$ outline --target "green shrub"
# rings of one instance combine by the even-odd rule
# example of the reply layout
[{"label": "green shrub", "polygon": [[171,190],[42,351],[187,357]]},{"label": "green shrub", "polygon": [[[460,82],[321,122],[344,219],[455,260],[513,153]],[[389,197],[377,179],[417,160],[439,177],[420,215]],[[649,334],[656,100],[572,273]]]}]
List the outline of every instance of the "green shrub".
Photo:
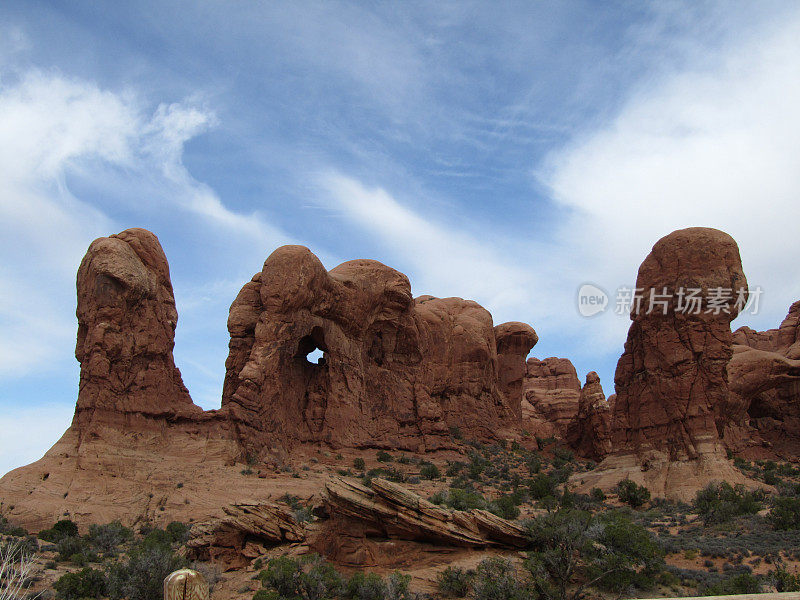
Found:
[{"label": "green shrub", "polygon": [[78,536],[78,527],[74,522],[68,519],[67,519],[57,521],[52,528],[39,533],[40,538],[51,542],[56,543],[66,538]]},{"label": "green shrub", "polygon": [[[84,552],[88,549],[87,543],[81,538],[76,536],[62,538],[56,545],[56,550],[58,554],[57,561],[71,561],[80,564],[85,562]],[[77,557],[77,560],[73,560],[73,557]]]},{"label": "green shrub", "polygon": [[378,462],[386,463],[391,462],[392,462],[393,459],[391,455],[387,452],[383,450],[382,450],[377,453],[376,458]]},{"label": "green shrub", "polygon": [[129,529],[121,525],[120,521],[116,521],[103,525],[92,524],[89,529],[89,533],[87,537],[88,541],[96,550],[109,554],[115,552],[119,546],[133,537],[133,532]]},{"label": "green shrub", "polygon": [[800,529],[800,498],[794,497],[780,496],[774,499],[772,508],[768,516],[768,520],[775,529],[780,530],[785,530]]},{"label": "green shrub", "polygon": [[463,462],[458,461],[454,461],[448,465],[448,467],[446,471],[446,475],[450,477],[456,477],[465,466]]},{"label": "green shrub", "polygon": [[488,507],[489,511],[498,516],[505,519],[512,520],[516,519],[519,515],[520,511],[516,504],[513,496],[509,495],[504,495],[490,502]]},{"label": "green shrub", "polygon": [[304,559],[305,570],[301,571],[298,586],[301,597],[307,600],[323,600],[339,597],[344,588],[343,579],[333,566],[318,555],[312,555]]},{"label": "green shrub", "polygon": [[529,488],[531,497],[536,500],[540,500],[546,497],[555,495],[556,484],[550,476],[545,474],[536,474],[529,484]]},{"label": "green shrub", "polygon": [[463,436],[460,427],[456,426],[452,426],[451,428],[450,426],[450,433],[453,438],[457,440],[459,440],[463,439]]},{"label": "green shrub", "polygon": [[28,533],[24,528],[16,526],[10,523],[4,516],[0,515],[0,535],[8,535],[14,537],[23,537],[28,535]]},{"label": "green shrub", "polygon": [[437,575],[437,581],[439,590],[446,596],[462,598],[466,596],[469,592],[476,572],[456,567],[449,566]]},{"label": "green shrub", "polygon": [[354,459],[353,465],[356,470],[363,471],[366,467],[364,459],[360,457]]},{"label": "green shrub", "polygon": [[634,508],[638,508],[642,506],[650,500],[650,491],[643,485],[639,485],[628,479],[620,481],[617,485],[617,492],[621,501],[629,505]]},{"label": "green shrub", "polygon": [[473,596],[475,600],[526,600],[531,597],[522,582],[517,579],[513,564],[507,560],[495,557],[483,559],[477,567],[473,587]]},{"label": "green shrub", "polygon": [[753,594],[761,592],[761,584],[757,577],[750,573],[740,573],[714,584],[701,586],[700,593],[705,596],[715,596],[745,594]]},{"label": "green shrub", "polygon": [[787,592],[795,592],[800,591],[800,574],[792,574],[782,568],[779,568],[769,573],[768,578],[778,593]]},{"label": "green shrub", "polygon": [[533,549],[524,565],[531,572],[532,584],[537,596],[557,600],[577,599],[582,597],[587,582],[594,582],[598,587],[620,593],[632,587],[646,588],[652,585],[654,575],[660,571],[663,564],[663,551],[649,532],[639,525],[632,523],[629,517],[615,510],[597,517],[586,511],[571,509],[561,509],[532,520],[526,525]]},{"label": "green shrub", "polygon": [[478,508],[482,509],[486,507],[486,502],[482,495],[477,493],[457,488],[451,488],[445,503],[448,507],[457,510],[468,510]]},{"label": "green shrub", "polygon": [[761,508],[762,493],[748,492],[741,484],[733,486],[726,482],[719,483],[713,482],[697,492],[693,505],[702,517],[705,524],[714,524],[726,522],[736,516],[747,514],[756,514]]},{"label": "green shrub", "polygon": [[178,569],[186,566],[186,560],[174,554],[168,543],[168,538],[163,530],[156,529],[149,533],[143,541],[135,548],[131,552],[127,561],[113,564],[109,569],[108,582],[108,594],[111,600],[162,600],[163,591],[162,584],[167,575]]},{"label": "green shrub", "polygon": [[606,495],[602,489],[596,487],[591,490],[590,494],[593,500],[598,502],[602,502],[606,500]]},{"label": "green shrub", "polygon": [[165,529],[166,534],[171,543],[185,543],[189,537],[191,526],[177,521],[173,521],[168,524]]},{"label": "green shrub", "polygon": [[424,479],[432,480],[440,478],[440,472],[438,468],[435,464],[431,463],[426,463],[421,466],[420,473],[420,477]]},{"label": "green shrub", "polygon": [[269,590],[261,589],[256,591],[254,595],[252,600],[284,600],[279,593],[274,590]]},{"label": "green shrub", "polygon": [[258,577],[261,581],[264,588],[271,589],[277,594],[276,598],[283,599],[325,600],[338,597],[344,590],[344,586],[342,578],[332,565],[317,555],[311,555],[301,560],[286,556],[279,557],[268,561],[267,568],[259,573]]},{"label": "green shrub", "polygon": [[385,600],[387,590],[386,585],[381,577],[374,573],[370,573],[356,572],[348,581],[345,587],[344,597],[353,600]]},{"label": "green shrub", "polygon": [[86,598],[99,598],[106,595],[106,579],[104,573],[99,570],[89,568],[85,568],[77,572],[67,573],[60,577],[53,585],[57,597],[62,600],[80,600]]}]

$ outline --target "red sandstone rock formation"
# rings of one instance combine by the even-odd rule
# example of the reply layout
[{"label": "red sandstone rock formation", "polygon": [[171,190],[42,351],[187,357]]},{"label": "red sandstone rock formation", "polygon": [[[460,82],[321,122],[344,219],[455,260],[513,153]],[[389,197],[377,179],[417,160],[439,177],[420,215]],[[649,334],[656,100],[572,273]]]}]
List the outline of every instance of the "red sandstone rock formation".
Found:
[{"label": "red sandstone rock formation", "polygon": [[[490,314],[476,303],[455,298],[412,297],[409,281],[404,275],[374,260],[347,261],[329,272],[305,246],[283,246],[267,258],[262,271],[246,284],[232,305],[228,324],[231,338],[222,406],[234,418],[240,443],[257,453],[270,445],[320,441],[338,447],[382,447],[410,450],[436,449],[451,445],[449,430],[457,425],[465,436],[484,439],[514,430],[520,412],[517,382],[524,358],[536,340],[534,330],[522,324],[506,324],[494,328]],[[315,348],[324,352],[323,359],[313,365],[305,356]],[[501,341],[498,352],[495,329]]]},{"label": "red sandstone rock formation", "polygon": [[264,554],[268,548],[288,543],[297,543],[304,540],[306,533],[302,524],[298,523],[288,509],[272,503],[250,504],[239,503],[224,508],[225,516],[211,519],[194,525],[191,530],[191,536],[186,545],[188,557],[197,560],[219,562],[229,569],[244,568],[254,559]]},{"label": "red sandstone rock formation", "polygon": [[581,390],[581,386],[575,368],[568,359],[552,357],[541,360],[531,357],[527,362],[527,372],[523,385],[524,398],[522,403],[523,429],[541,438],[554,437],[565,438],[568,426],[577,417]]},{"label": "red sandstone rock formation", "polygon": [[430,551],[441,551],[443,547],[485,548],[490,547],[523,548],[528,542],[524,529],[514,522],[503,519],[485,510],[456,511],[437,506],[401,486],[382,479],[373,479],[370,489],[352,480],[337,479],[327,484],[323,498],[329,519],[311,544],[313,548],[336,562],[364,567],[387,563],[387,555],[396,554],[404,540],[430,545]]},{"label": "red sandstone rock formation", "polygon": [[734,332],[734,354],[728,365],[728,374],[731,391],[727,405],[723,406],[718,415],[719,428],[723,429],[726,446],[735,451],[742,451],[754,458],[773,456],[786,458],[800,454],[800,302],[794,302],[779,329],[757,332],[745,326]]},{"label": "red sandstone rock formation", "polygon": [[75,355],[81,366],[79,392],[74,423],[83,434],[99,424],[120,423],[129,415],[175,419],[196,419],[203,411],[192,402],[173,360],[174,335],[178,317],[166,258],[156,236],[144,229],[128,229],[119,234],[95,240],[90,246],[79,268],[77,276],[77,305],[78,331]]},{"label": "red sandstone rock formation", "polygon": [[[705,228],[691,228],[674,232],[657,242],[639,269],[636,287],[642,290],[642,309],[631,313],[632,323],[615,378],[617,395],[612,436],[613,452],[591,476],[578,478],[586,485],[609,486],[626,477],[644,483],[655,495],[686,499],[712,479],[742,481],[743,477],[726,459],[716,422],[717,408],[727,402],[729,394],[726,367],[732,355],[733,338],[729,325],[740,309],[735,304],[735,292],[716,312],[707,301],[716,288],[738,290],[747,287],[736,242],[722,231]],[[682,311],[679,303],[679,290],[701,288],[704,300],[701,311]],[[669,295],[665,310],[659,304],[650,312],[648,304],[651,294],[665,294]]]},{"label": "red sandstone rock formation", "polygon": [[[225,425],[214,413],[205,413],[192,403],[172,356],[177,317],[167,261],[155,235],[142,229],[132,229],[92,242],[79,268],[77,279],[77,306],[78,328],[76,356],[81,365],[79,394],[72,425],[41,460],[7,474],[0,482],[0,496],[6,504],[15,506],[10,516],[32,530],[45,528],[66,514],[78,522],[107,522],[117,518],[128,524],[164,513],[177,518],[197,514],[211,514],[221,506],[224,494],[203,495],[209,479],[220,481],[216,468],[223,469],[237,450],[226,440]],[[198,495],[189,505],[183,502],[194,494]],[[186,482],[182,489],[177,491],[176,482]]]},{"label": "red sandstone rock formation", "polygon": [[[44,529],[66,514],[79,523],[121,521],[129,525],[144,520],[188,520],[222,515],[223,507],[246,500],[259,505],[270,493],[259,479],[242,477],[234,462],[243,458],[272,460],[271,449],[279,453],[303,441],[342,447],[382,447],[411,450],[441,448],[452,444],[449,428],[459,426],[466,437],[485,439],[509,437],[518,430],[525,356],[536,341],[535,331],[520,322],[494,326],[490,314],[478,304],[457,298],[412,297],[407,277],[373,260],[349,261],[328,272],[308,249],[297,246],[281,247],[268,258],[261,273],[248,282],[232,304],[228,324],[231,336],[221,411],[204,411],[192,403],[172,356],[177,316],[167,261],[156,237],[143,229],[132,229],[92,242],[77,275],[79,329],[76,356],[81,364],[80,390],[73,424],[40,461],[14,471],[0,479],[0,500],[15,507],[9,516],[30,529]],[[324,359],[312,365],[305,356],[316,347],[324,351]]]},{"label": "red sandstone rock formation", "polygon": [[538,336],[532,327],[524,323],[516,322],[509,322],[496,326],[494,330],[498,359],[498,377],[501,390],[512,404],[517,420],[522,418],[523,386],[527,373],[526,359],[528,354],[538,341]]},{"label": "red sandstone rock formation", "polygon": [[599,376],[594,372],[589,372],[586,378],[586,382],[580,393],[578,413],[567,429],[566,441],[580,455],[598,461],[611,453],[612,414],[610,404],[606,401]]}]

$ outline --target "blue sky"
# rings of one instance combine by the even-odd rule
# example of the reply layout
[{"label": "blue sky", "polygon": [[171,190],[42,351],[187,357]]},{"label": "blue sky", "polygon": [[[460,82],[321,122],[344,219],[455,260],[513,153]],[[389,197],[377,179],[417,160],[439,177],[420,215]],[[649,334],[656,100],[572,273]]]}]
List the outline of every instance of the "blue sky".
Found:
[{"label": "blue sky", "polygon": [[352,258],[375,258],[410,275],[414,293],[473,298],[491,310],[496,323],[516,319],[533,324],[541,338],[532,355],[570,357],[581,375],[597,369],[608,395],[629,322],[609,312],[590,320],[578,316],[574,295],[581,283],[592,282],[610,291],[634,283],[637,267],[657,239],[676,228],[703,224],[729,231],[739,242],[750,284],[764,288],[760,314],[740,317],[734,326],[776,327],[792,301],[800,298],[798,217],[800,212],[800,6],[794,2],[168,2],[6,2],[0,5],[0,430],[0,473],[39,457],[69,424],[77,392],[74,277],[81,258],[92,239],[138,225],[157,233],[170,261],[179,314],[175,355],[195,402],[206,408],[218,407],[227,349],[226,314],[231,301],[271,251],[285,242],[308,245],[329,268]]}]

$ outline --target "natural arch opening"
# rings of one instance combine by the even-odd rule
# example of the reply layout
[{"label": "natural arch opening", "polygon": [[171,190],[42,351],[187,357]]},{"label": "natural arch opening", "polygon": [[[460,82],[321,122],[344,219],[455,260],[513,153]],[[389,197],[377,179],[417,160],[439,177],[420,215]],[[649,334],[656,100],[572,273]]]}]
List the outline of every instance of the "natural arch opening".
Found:
[{"label": "natural arch opening", "polygon": [[305,363],[314,366],[324,366],[327,361],[327,346],[325,342],[323,330],[319,327],[314,327],[309,334],[300,339],[298,346],[297,357]]}]

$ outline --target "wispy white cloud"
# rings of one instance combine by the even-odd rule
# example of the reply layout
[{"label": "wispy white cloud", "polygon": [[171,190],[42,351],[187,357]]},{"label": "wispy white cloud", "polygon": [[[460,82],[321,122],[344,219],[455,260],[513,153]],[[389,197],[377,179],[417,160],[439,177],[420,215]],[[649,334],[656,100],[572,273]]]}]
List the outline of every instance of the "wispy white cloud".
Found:
[{"label": "wispy white cloud", "polygon": [[342,214],[347,221],[358,226],[376,238],[401,264],[390,265],[405,269],[411,280],[415,295],[460,296],[481,301],[500,319],[526,308],[525,312],[530,312],[530,304],[538,304],[541,312],[546,312],[546,298],[530,294],[536,288],[537,276],[532,270],[524,268],[513,257],[501,255],[501,244],[493,244],[491,239],[480,239],[474,235],[438,222],[404,205],[383,189],[367,187],[358,180],[336,172],[329,172],[319,176],[319,182],[331,206]]},{"label": "wispy white cloud", "polygon": [[[190,175],[182,162],[184,144],[214,124],[214,113],[190,104],[161,105],[150,116],[134,94],[105,91],[93,83],[32,70],[12,83],[0,83],[0,250],[5,259],[0,271],[0,319],[4,332],[0,346],[0,376],[18,376],[70,360],[74,334],[74,274],[90,240],[114,232],[120,227],[104,212],[103,202],[74,196],[67,184],[70,174],[91,172],[95,186],[110,196],[131,197],[137,188],[154,195],[157,207],[193,213],[222,235],[248,239],[260,251],[288,238],[256,213],[241,214],[227,208],[213,190]],[[121,170],[122,178],[103,188],[103,173],[111,168]]]},{"label": "wispy white cloud", "polygon": [[[550,189],[555,200],[569,210],[570,218],[564,221],[559,235],[596,281],[610,288],[635,282],[635,268],[656,240],[675,229],[700,225],[724,229],[738,241],[749,282],[763,287],[766,311],[758,321],[761,325],[777,324],[791,301],[800,297],[800,266],[791,258],[800,252],[796,225],[800,216],[800,155],[797,151],[800,128],[800,12],[796,11],[778,24],[751,33],[752,37],[739,37],[714,55],[700,54],[683,69],[656,76],[631,96],[608,123],[573,140],[568,146],[552,154],[537,174]],[[625,332],[618,319],[603,319],[595,330],[603,344]]]}]

